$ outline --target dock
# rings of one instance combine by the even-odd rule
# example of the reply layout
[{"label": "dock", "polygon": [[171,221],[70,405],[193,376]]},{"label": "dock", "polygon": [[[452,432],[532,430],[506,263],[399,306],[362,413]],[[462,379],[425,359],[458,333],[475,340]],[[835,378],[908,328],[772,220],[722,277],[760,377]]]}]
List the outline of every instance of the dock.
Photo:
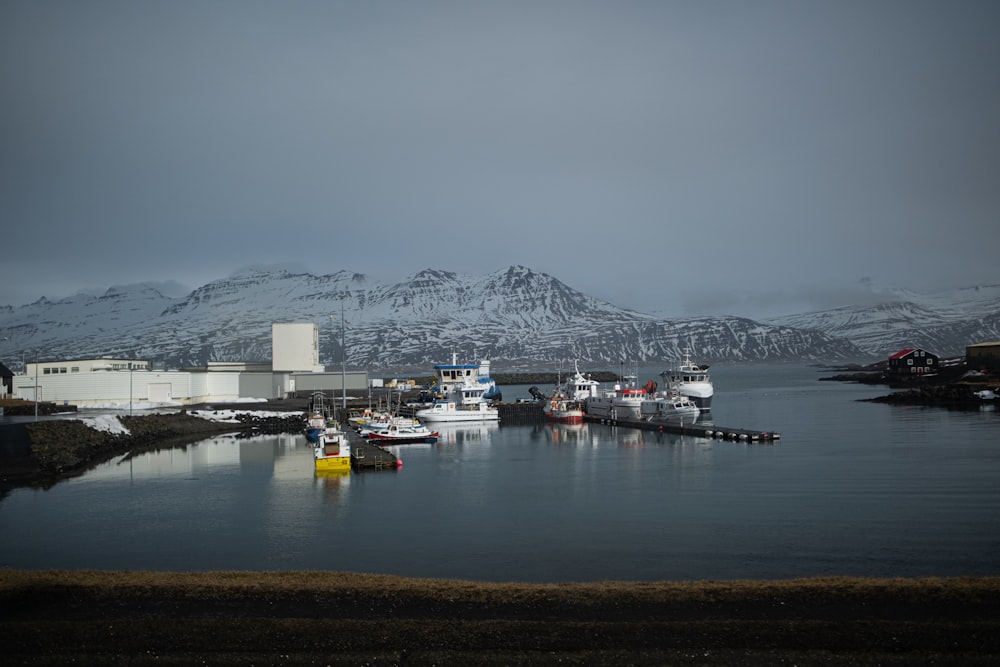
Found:
[{"label": "dock", "polygon": [[368,442],[364,439],[359,437],[351,437],[351,459],[352,469],[359,470],[395,470],[401,467],[401,461],[389,451]]},{"label": "dock", "polygon": [[[591,417],[585,414],[585,422],[608,424],[617,426],[715,439],[743,442],[752,442],[769,443],[780,439],[780,433],[721,426],[705,423],[691,423],[653,422],[638,420],[627,420]],[[519,403],[503,403],[498,405],[501,424],[523,424],[544,421],[545,418],[539,402],[523,402]]]},{"label": "dock", "polygon": [[775,432],[751,430],[747,429],[719,426],[711,424],[659,422],[624,420],[604,418],[598,418],[585,415],[585,421],[647,430],[714,439],[744,442],[772,443],[780,438],[780,434]]}]

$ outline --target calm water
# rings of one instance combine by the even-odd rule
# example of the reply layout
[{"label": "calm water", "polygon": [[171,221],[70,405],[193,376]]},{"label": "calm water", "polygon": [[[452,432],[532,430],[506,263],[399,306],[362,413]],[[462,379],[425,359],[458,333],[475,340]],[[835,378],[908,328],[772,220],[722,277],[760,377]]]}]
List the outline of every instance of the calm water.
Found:
[{"label": "calm water", "polygon": [[[735,366],[712,368],[717,391],[712,415],[716,424],[781,432],[777,445],[758,445],[707,440],[597,425],[447,427],[437,445],[403,445],[393,448],[405,461],[402,470],[315,479],[309,447],[301,435],[246,440],[224,438],[108,464],[45,491],[16,489],[0,501],[0,567],[186,570],[227,569],[327,569],[498,581],[556,581],[775,578],[841,574],[879,576],[1000,575],[1000,413],[893,407],[856,401],[889,392],[886,388],[816,381],[823,374],[804,366]],[[506,400],[527,395],[527,387],[503,387]]]}]

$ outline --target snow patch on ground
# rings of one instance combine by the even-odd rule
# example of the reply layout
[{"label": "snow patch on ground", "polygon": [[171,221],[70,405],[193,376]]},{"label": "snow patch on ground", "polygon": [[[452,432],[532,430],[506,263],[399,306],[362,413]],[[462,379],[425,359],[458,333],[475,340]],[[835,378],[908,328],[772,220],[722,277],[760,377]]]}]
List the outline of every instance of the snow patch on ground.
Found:
[{"label": "snow patch on ground", "polygon": [[80,420],[87,426],[95,430],[117,434],[122,434],[127,435],[131,433],[122,425],[117,416],[111,415],[102,415],[92,418],[87,418]]},{"label": "snow patch on ground", "polygon": [[272,417],[276,417],[283,418],[293,416],[304,415],[303,411],[288,411],[284,412],[274,411],[232,410],[227,409],[225,410],[197,410],[188,412],[193,416],[216,422],[233,423],[238,423],[238,415],[249,415],[261,418]]}]

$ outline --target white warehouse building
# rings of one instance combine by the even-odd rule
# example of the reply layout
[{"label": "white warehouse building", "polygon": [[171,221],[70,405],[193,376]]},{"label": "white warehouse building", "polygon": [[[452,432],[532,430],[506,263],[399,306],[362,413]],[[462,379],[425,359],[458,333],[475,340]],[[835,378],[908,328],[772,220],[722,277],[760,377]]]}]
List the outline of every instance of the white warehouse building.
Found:
[{"label": "white warehouse building", "polygon": [[172,403],[185,405],[212,402],[234,402],[240,399],[275,399],[319,391],[330,391],[332,396],[347,391],[367,391],[368,372],[325,372],[318,358],[318,326],[313,323],[272,324],[272,363],[210,362],[207,367],[180,371],[151,370],[149,361],[108,357],[26,363],[26,373],[13,377],[13,395],[17,398],[83,406],[115,403]]}]

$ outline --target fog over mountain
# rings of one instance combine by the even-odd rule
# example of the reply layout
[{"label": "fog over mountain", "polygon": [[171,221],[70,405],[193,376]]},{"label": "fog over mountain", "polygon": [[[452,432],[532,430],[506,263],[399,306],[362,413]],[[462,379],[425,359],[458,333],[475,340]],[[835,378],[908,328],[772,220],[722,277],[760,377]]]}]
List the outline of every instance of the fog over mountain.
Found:
[{"label": "fog over mountain", "polygon": [[201,365],[209,361],[270,361],[272,322],[315,322],[320,330],[320,362],[338,368],[344,358],[341,336],[346,340],[346,362],[351,368],[420,370],[449,359],[454,351],[463,359],[491,358],[499,369],[552,369],[576,359],[593,368],[616,368],[622,363],[668,363],[678,359],[686,347],[704,363],[800,360],[832,363],[874,361],[907,346],[921,346],[943,356],[962,355],[967,344],[1000,338],[1000,286],[987,286],[926,295],[897,290],[878,303],[759,321],[740,317],[664,318],[619,307],[583,293],[546,274],[518,265],[482,276],[427,268],[400,282],[381,282],[361,274],[344,272],[322,275],[252,268],[206,284],[181,297],[170,297],[149,284],[113,287],[98,295],[81,293],[55,302],[42,298],[26,306],[0,308],[0,358],[15,369],[25,360],[117,355],[152,359],[172,368]]}]

